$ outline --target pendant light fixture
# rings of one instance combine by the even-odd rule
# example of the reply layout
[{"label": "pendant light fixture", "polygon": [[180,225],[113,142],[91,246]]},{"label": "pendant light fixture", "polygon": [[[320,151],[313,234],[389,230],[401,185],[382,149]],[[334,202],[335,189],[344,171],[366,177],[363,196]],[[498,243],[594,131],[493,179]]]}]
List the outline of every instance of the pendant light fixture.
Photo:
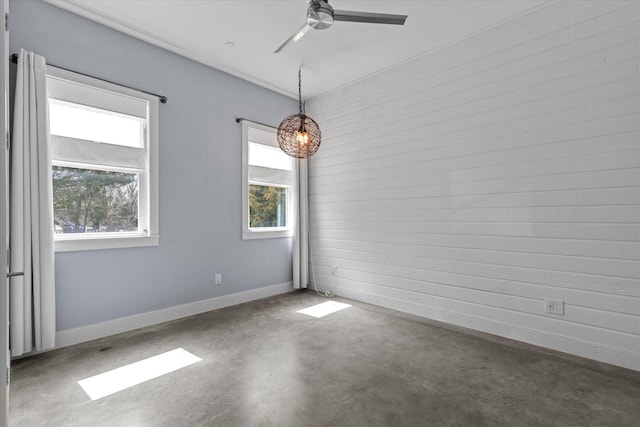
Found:
[{"label": "pendant light fixture", "polygon": [[321,132],[317,123],[310,117],[305,115],[301,95],[301,70],[299,69],[298,77],[299,83],[299,113],[285,118],[280,124],[277,131],[277,137],[280,148],[288,155],[297,158],[307,158],[313,155],[319,148],[321,141]]}]

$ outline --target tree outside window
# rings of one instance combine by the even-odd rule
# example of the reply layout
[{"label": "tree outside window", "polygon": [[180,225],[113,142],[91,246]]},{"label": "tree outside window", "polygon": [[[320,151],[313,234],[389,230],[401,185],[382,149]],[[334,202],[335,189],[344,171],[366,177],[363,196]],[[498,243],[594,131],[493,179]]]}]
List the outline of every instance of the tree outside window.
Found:
[{"label": "tree outside window", "polygon": [[134,232],[138,230],[138,211],[139,181],[138,174],[73,168],[54,166],[52,169],[55,229],[57,233],[119,232]]},{"label": "tree outside window", "polygon": [[287,223],[287,207],[286,202],[287,188],[283,187],[270,186],[250,184],[249,191],[250,225],[251,228],[260,227],[285,227]]}]

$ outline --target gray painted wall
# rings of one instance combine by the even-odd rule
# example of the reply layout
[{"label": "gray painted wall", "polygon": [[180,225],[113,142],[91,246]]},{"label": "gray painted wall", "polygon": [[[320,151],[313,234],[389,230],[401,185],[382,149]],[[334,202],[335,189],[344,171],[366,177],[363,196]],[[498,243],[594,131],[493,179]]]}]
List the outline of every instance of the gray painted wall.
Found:
[{"label": "gray painted wall", "polygon": [[[48,62],[88,74],[168,96],[169,101],[160,107],[160,247],[56,253],[57,330],[60,331],[223,295],[291,281],[291,239],[241,241],[241,130],[234,117],[241,116],[274,125],[297,108],[296,101],[161,49],[41,2],[32,0],[11,0],[10,5],[10,52],[23,48],[45,56]],[[215,272],[223,273],[224,283],[220,286],[212,285]]]}]

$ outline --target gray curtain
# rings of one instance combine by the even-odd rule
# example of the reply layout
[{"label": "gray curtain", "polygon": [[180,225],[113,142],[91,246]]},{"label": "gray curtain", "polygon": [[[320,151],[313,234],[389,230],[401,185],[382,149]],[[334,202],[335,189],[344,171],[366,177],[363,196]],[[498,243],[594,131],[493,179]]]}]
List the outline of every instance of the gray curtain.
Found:
[{"label": "gray curtain", "polygon": [[309,275],[308,268],[309,263],[308,256],[308,247],[309,243],[308,238],[309,225],[308,220],[308,183],[307,160],[299,159],[297,165],[297,173],[298,203],[295,209],[295,226],[293,238],[293,285],[295,289],[303,288],[307,288]]},{"label": "gray curtain", "polygon": [[41,350],[54,347],[55,335],[54,243],[53,238],[53,210],[47,98],[46,89],[46,64],[44,58],[22,49],[19,54],[17,70],[10,171],[10,229],[11,271],[24,271],[24,276],[10,278],[10,339],[11,355],[16,356],[36,350]]}]

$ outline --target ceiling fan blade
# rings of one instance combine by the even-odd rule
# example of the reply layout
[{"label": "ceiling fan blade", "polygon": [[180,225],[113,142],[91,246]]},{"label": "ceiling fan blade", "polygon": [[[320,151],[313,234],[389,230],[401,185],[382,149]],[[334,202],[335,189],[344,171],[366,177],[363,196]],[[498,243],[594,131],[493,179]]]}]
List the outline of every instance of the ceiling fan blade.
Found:
[{"label": "ceiling fan blade", "polygon": [[400,25],[404,25],[407,15],[386,14],[378,13],[372,13],[353,11],[334,10],[334,21],[340,21],[359,22],[366,23],[387,24]]},{"label": "ceiling fan blade", "polygon": [[297,31],[288,39],[274,51],[274,53],[278,53],[284,50],[288,45],[296,42],[306,34],[312,27],[305,23],[301,28]]}]

